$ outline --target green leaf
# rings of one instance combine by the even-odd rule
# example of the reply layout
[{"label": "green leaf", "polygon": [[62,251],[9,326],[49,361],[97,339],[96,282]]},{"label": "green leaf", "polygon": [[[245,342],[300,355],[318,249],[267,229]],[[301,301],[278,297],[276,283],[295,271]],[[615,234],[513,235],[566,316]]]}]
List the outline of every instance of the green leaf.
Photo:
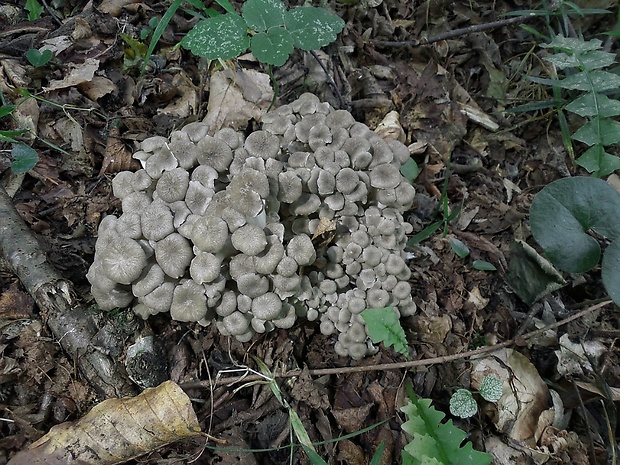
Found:
[{"label": "green leaf", "polygon": [[2,141],[15,143],[19,142],[13,138],[19,136],[29,131],[25,129],[21,129],[19,130],[13,130],[1,131],[0,129],[0,141]]},{"label": "green leaf", "polygon": [[585,124],[573,134],[573,139],[577,140],[591,146],[595,144],[601,144],[605,146],[611,145],[620,142],[620,123],[616,121],[606,118],[595,117],[595,118]]},{"label": "green leaf", "polygon": [[33,21],[40,18],[43,11],[43,8],[40,3],[36,0],[27,0],[24,8],[28,11],[28,20]]},{"label": "green leaf", "polygon": [[483,260],[474,260],[472,264],[472,267],[477,270],[482,271],[496,271],[497,269],[493,264]]},{"label": "green leaf", "polygon": [[285,20],[286,27],[292,35],[296,47],[306,51],[319,49],[335,41],[339,33],[343,30],[345,23],[340,17],[323,8],[307,6],[303,6],[294,8],[286,13]]},{"label": "green leaf", "polygon": [[53,55],[51,50],[46,49],[41,52],[36,49],[29,49],[25,55],[27,59],[33,66],[38,67],[44,66],[46,64],[52,59]]},{"label": "green leaf", "polygon": [[408,343],[403,329],[400,323],[399,317],[393,307],[386,307],[382,308],[369,308],[360,313],[366,325],[369,336],[373,343],[378,343],[383,342],[385,347],[394,346],[395,351],[408,357]]},{"label": "green leaf", "polygon": [[565,37],[557,34],[549,44],[541,44],[540,46],[544,48],[555,48],[570,52],[574,54],[580,54],[600,49],[602,45],[602,41],[598,39],[594,39],[589,41],[585,41],[582,39],[569,37]]},{"label": "green leaf", "polygon": [[591,229],[600,235],[613,240],[620,236],[620,194],[608,184],[600,179],[584,177],[575,177],[556,180],[543,188],[535,197],[530,208],[530,224],[534,239],[541,245],[550,261],[559,268],[567,272],[578,273],[588,271],[598,263],[600,256],[600,247],[597,241],[586,233]]},{"label": "green leaf", "polygon": [[615,55],[610,53],[599,50],[595,50],[582,55],[569,54],[565,53],[558,53],[549,57],[545,58],[545,60],[551,62],[559,69],[576,68],[580,68],[589,71],[609,66],[615,63]]},{"label": "green leaf", "polygon": [[250,48],[254,56],[261,62],[276,66],[281,66],[285,63],[293,49],[293,41],[290,33],[285,29],[281,27],[272,27],[266,32],[260,32],[252,36]]},{"label": "green leaf", "polygon": [[15,105],[3,105],[1,106],[0,107],[0,118],[1,118],[10,114],[15,110]]},{"label": "green leaf", "polygon": [[39,156],[37,152],[29,146],[20,143],[13,146],[11,153],[13,160],[10,168],[16,173],[24,173],[32,169],[37,163],[39,159]]},{"label": "green leaf", "polygon": [[584,168],[597,177],[602,177],[611,173],[620,168],[620,158],[614,155],[607,153],[602,145],[596,144],[586,151],[581,157],[576,160],[576,163]]},{"label": "green leaf", "polygon": [[463,418],[468,418],[476,414],[478,407],[476,402],[471,392],[466,389],[459,389],[450,397],[450,412],[454,415]]},{"label": "green leaf", "polygon": [[302,445],[302,447],[313,465],[327,465],[327,463],[313,450],[304,445]]},{"label": "green leaf", "polygon": [[144,58],[140,71],[142,73],[144,73],[156,46],[167,26],[184,0],[174,0],[168,8],[161,19],[157,22],[157,26],[155,27],[148,47],[145,53],[143,54]]},{"label": "green leaf", "polygon": [[420,399],[408,388],[409,402],[401,409],[407,417],[407,421],[402,426],[403,430],[414,438],[404,447],[406,454],[403,454],[403,463],[410,464],[468,465],[489,465],[492,459],[491,455],[473,450],[471,441],[461,446],[467,434],[452,424],[452,420],[442,423],[445,415],[431,407],[431,399]]},{"label": "green leaf", "polygon": [[601,272],[603,284],[607,292],[616,305],[620,305],[620,240],[614,240],[605,250],[603,258]]},{"label": "green leaf", "polygon": [[238,56],[246,51],[250,45],[250,41],[247,31],[247,25],[244,20],[240,16],[228,13],[220,16],[205,19],[196,24],[181,41],[181,45],[189,50],[196,55],[212,60],[217,59],[230,59]]},{"label": "green leaf", "polygon": [[620,115],[620,102],[612,99],[603,94],[596,94],[588,93],[579,97],[567,105],[566,109],[583,117],[600,116],[598,117],[604,118],[616,116]]},{"label": "green leaf", "polygon": [[479,391],[480,395],[486,400],[490,402],[496,402],[502,397],[503,391],[503,382],[496,377],[491,375],[488,375],[483,378]]},{"label": "green leaf", "polygon": [[441,227],[443,223],[441,221],[437,221],[428,226],[421,231],[410,238],[407,242],[406,246],[412,246],[417,244],[421,242],[431,236]]},{"label": "green leaf", "polygon": [[411,158],[410,158],[401,166],[400,171],[403,176],[411,185],[419,174],[419,168],[415,161]]},{"label": "green leaf", "polygon": [[247,0],[242,7],[242,15],[248,26],[258,32],[264,32],[273,27],[284,26],[285,20],[286,6],[279,0]]},{"label": "green leaf", "polygon": [[564,79],[559,81],[558,85],[563,88],[571,90],[579,90],[593,92],[602,92],[620,87],[620,76],[610,72],[599,70],[595,70],[587,73],[584,72],[572,75]]},{"label": "green leaf", "polygon": [[374,453],[369,465],[380,465],[383,455],[385,448],[385,442],[383,439],[381,442]]},{"label": "green leaf", "polygon": [[462,259],[466,258],[469,254],[470,252],[467,246],[461,241],[455,238],[450,238],[449,242],[452,250],[458,257]]}]

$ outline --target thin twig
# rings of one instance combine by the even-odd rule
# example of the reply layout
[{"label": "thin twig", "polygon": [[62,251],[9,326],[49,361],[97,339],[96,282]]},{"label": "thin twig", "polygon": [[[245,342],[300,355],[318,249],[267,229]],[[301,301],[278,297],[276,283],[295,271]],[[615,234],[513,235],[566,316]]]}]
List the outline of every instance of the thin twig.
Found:
[{"label": "thin twig", "polygon": [[[542,335],[547,331],[567,324],[607,305],[613,302],[610,299],[576,313],[560,321],[523,335],[498,344],[456,354],[405,362],[353,367],[330,368],[309,370],[310,376],[318,376],[364,372],[393,370],[440,364],[473,357],[493,352],[511,346],[518,342]],[[264,377],[255,375],[249,375],[240,377],[220,378],[216,380],[215,385],[231,385],[241,381],[248,382],[264,379]],[[209,380],[184,383],[180,386],[184,389],[199,388],[211,388],[213,384]],[[299,376],[303,370],[298,369],[279,374],[275,373],[274,378],[287,378]]]},{"label": "thin twig", "polygon": [[463,28],[457,29],[426,38],[403,41],[393,41],[375,40],[371,41],[372,45],[376,46],[397,48],[432,44],[436,42],[474,33],[520,23],[524,22],[534,17],[538,17],[533,13],[529,14],[492,22],[474,25]]}]

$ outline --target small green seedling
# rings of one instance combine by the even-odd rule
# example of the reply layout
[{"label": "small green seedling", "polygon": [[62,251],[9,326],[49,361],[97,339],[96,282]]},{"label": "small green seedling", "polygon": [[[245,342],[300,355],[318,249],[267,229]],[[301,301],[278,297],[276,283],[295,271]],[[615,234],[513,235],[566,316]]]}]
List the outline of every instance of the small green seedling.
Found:
[{"label": "small green seedling", "polygon": [[[16,173],[25,173],[35,166],[39,159],[38,153],[31,147],[19,141],[15,138],[28,132],[28,129],[19,129],[15,130],[0,130],[0,141],[8,142],[14,145],[11,151],[12,162],[10,168]],[[7,104],[5,100],[4,95],[0,89],[0,118],[9,117],[16,109],[15,105]]]},{"label": "small green seedling", "polygon": [[[464,259],[469,256],[470,252],[469,248],[461,241],[455,238],[451,238],[449,241],[452,250],[459,258]],[[472,268],[481,271],[495,271],[496,267],[492,264],[486,261],[482,260],[474,260],[472,263]]]},{"label": "small green seedling", "polygon": [[344,20],[322,7],[302,6],[288,10],[281,0],[249,0],[243,4],[241,16],[227,7],[227,13],[202,20],[183,38],[180,44],[196,55],[212,60],[217,59],[232,59],[244,53],[249,49],[259,61],[271,65],[280,66],[285,63],[293,49],[312,50],[318,49],[333,42],[344,27]]},{"label": "small green seedling", "polygon": [[393,307],[369,308],[360,313],[366,325],[369,336],[373,343],[378,344],[383,342],[386,348],[393,345],[395,351],[409,358],[408,344],[404,330],[400,323],[399,317]]},{"label": "small green seedling", "polygon": [[51,50],[45,49],[42,51],[35,49],[29,49],[25,55],[30,64],[38,68],[46,65],[53,58],[53,54]]},{"label": "small green seedling", "polygon": [[[450,412],[454,415],[463,418],[469,418],[476,414],[478,410],[478,405],[471,391],[464,389],[459,389],[451,396],[450,403]],[[494,376],[489,375],[484,378],[478,391],[482,398],[490,402],[497,402],[502,396],[503,382]]]},{"label": "small green seedling", "polygon": [[36,0],[27,0],[24,8],[28,13],[28,21],[32,21],[36,20],[40,18],[43,12],[43,8],[40,3]]}]

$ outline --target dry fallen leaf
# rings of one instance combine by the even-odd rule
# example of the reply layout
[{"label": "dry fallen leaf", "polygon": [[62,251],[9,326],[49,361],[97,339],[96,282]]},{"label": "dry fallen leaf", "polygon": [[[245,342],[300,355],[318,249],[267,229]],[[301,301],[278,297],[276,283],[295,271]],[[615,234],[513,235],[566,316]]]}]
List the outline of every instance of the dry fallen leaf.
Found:
[{"label": "dry fallen leaf", "polygon": [[48,433],[25,450],[17,454],[9,461],[8,465],[34,465],[39,464],[54,465],[58,464],[109,465],[121,463],[149,452],[168,443],[200,434],[200,427],[189,398],[174,382],[168,381],[155,388],[146,389],[143,393],[133,398],[111,399],[102,402],[93,408],[86,416],[74,423],[68,422],[53,427]]},{"label": "dry fallen leaf", "polygon": [[95,72],[99,69],[99,60],[92,58],[88,58],[82,63],[77,65],[71,64],[68,65],[71,69],[68,75],[61,80],[51,81],[49,87],[44,87],[44,91],[48,92],[48,91],[66,88],[76,86],[92,80]]}]

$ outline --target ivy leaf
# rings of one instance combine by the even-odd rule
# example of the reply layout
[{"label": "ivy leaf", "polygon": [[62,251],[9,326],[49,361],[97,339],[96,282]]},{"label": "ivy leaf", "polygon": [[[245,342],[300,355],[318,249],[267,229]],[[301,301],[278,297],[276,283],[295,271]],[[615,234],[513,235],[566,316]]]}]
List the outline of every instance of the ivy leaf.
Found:
[{"label": "ivy leaf", "polygon": [[14,160],[11,165],[11,169],[16,173],[24,173],[32,169],[36,165],[39,160],[39,156],[37,152],[29,146],[24,144],[18,143],[20,144],[15,144],[11,152],[11,155]]},{"label": "ivy leaf", "polygon": [[466,389],[459,389],[450,397],[450,412],[454,415],[463,418],[468,418],[476,414],[478,408],[475,400],[471,392]]},{"label": "ivy leaf", "polygon": [[370,339],[375,343],[383,342],[386,347],[393,346],[395,351],[404,355],[408,358],[408,343],[403,329],[400,323],[398,315],[392,306],[382,308],[370,308],[363,311],[361,315],[366,325]]},{"label": "ivy leaf", "polygon": [[248,26],[258,32],[263,32],[268,30],[273,27],[284,26],[285,20],[286,6],[279,0],[249,0],[242,6],[242,15]]},{"label": "ivy leaf", "polygon": [[293,41],[290,33],[285,29],[281,27],[272,27],[266,32],[260,32],[252,36],[250,48],[253,54],[259,61],[276,66],[281,66],[285,63],[293,49]]},{"label": "ivy leaf", "polygon": [[196,55],[212,60],[217,59],[230,59],[238,56],[246,51],[250,45],[250,41],[247,31],[247,25],[243,18],[235,14],[227,14],[205,19],[196,24],[181,41],[181,45]]},{"label": "ivy leaf", "polygon": [[292,35],[295,46],[303,50],[316,50],[331,43],[336,40],[338,34],[343,30],[345,23],[340,17],[323,8],[307,6],[297,7],[287,12],[285,16],[285,25]]}]

